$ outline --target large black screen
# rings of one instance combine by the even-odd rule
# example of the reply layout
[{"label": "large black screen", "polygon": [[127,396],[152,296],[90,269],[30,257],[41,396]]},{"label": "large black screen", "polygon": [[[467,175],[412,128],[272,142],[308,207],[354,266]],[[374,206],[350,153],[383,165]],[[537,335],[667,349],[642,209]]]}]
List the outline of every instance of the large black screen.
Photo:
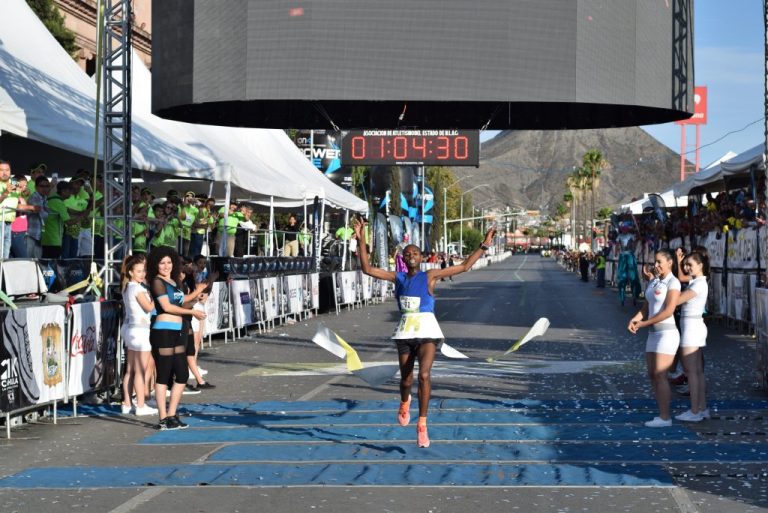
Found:
[{"label": "large black screen", "polygon": [[156,113],[178,119],[228,125],[315,128],[482,128],[583,128],[636,125],[680,119],[691,115],[693,93],[692,0],[374,0],[154,0],[153,5],[153,107]]}]

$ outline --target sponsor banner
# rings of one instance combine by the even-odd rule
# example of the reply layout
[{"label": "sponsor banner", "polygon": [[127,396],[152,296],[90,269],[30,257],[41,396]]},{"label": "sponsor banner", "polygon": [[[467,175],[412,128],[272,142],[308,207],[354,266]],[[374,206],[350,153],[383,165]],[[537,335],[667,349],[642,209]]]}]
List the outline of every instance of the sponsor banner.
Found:
[{"label": "sponsor banner", "polygon": [[231,305],[234,315],[234,325],[239,328],[253,323],[253,306],[251,300],[250,284],[248,280],[234,280],[230,282],[230,291]]},{"label": "sponsor banner", "polygon": [[728,317],[741,321],[749,321],[749,275],[743,274],[729,273],[728,278],[727,312]]},{"label": "sponsor banner", "polygon": [[264,304],[263,306],[266,316],[266,320],[272,320],[278,316],[278,305],[279,301],[278,280],[276,277],[269,277],[260,280],[261,299]]},{"label": "sponsor banner", "polygon": [[100,303],[72,304],[72,327],[70,340],[69,363],[69,372],[68,391],[69,395],[79,395],[93,389],[93,385],[96,381],[95,369],[97,356],[97,337],[100,330]]},{"label": "sponsor banner", "polygon": [[710,292],[707,304],[707,311],[713,314],[722,315],[727,315],[727,311],[724,290],[722,283],[722,272],[712,272],[710,275],[709,286],[710,284]]},{"label": "sponsor banner", "polygon": [[0,349],[0,411],[7,412],[33,405],[38,403],[40,398],[40,390],[35,379],[33,357],[31,353],[26,323],[27,319],[26,310],[0,311],[0,320],[2,324],[2,329]]},{"label": "sponsor banner", "polygon": [[710,232],[702,241],[702,245],[706,247],[708,252],[711,267],[722,268],[724,263],[725,253],[725,237],[721,234],[714,232]]},{"label": "sponsor banner", "polygon": [[257,323],[265,322],[266,316],[263,303],[261,299],[260,280],[256,279],[251,279],[248,283],[250,294],[250,298],[252,310],[251,319],[252,317],[252,322]]},{"label": "sponsor banner", "polygon": [[761,288],[755,290],[756,306],[756,321],[755,326],[757,338],[756,361],[757,380],[760,386],[764,390],[768,390],[768,289]]},{"label": "sponsor banner", "polygon": [[757,258],[757,232],[752,229],[740,229],[740,230],[728,232],[728,265],[730,269],[756,269],[758,265]]},{"label": "sponsor banner", "polygon": [[362,292],[362,297],[364,300],[368,300],[372,299],[373,295],[373,283],[374,279],[368,275],[361,272],[359,274],[361,281],[360,287]]},{"label": "sponsor banner", "polygon": [[357,271],[344,271],[335,274],[336,285],[336,301],[338,305],[347,304],[351,304],[357,300],[356,292],[357,286]]},{"label": "sponsor banner", "polygon": [[76,304],[72,306],[72,317],[73,321],[70,341],[68,395],[79,395],[89,391],[103,389],[116,383],[116,362],[117,338],[119,322],[119,307],[116,301]]},{"label": "sponsor banner", "polygon": [[65,308],[57,305],[26,309],[27,329],[29,337],[30,351],[35,379],[39,393],[37,404],[60,400],[65,397],[64,368],[65,346]]},{"label": "sponsor banner", "polygon": [[303,309],[303,296],[304,292],[303,285],[303,275],[290,275],[285,277],[284,278],[284,284],[287,284],[288,313],[295,314],[300,313]]},{"label": "sponsor banner", "polygon": [[309,292],[309,302],[307,302],[307,296],[305,296],[304,305],[309,304],[308,309],[317,310],[320,306],[320,273],[304,274],[304,290]]},{"label": "sponsor banner", "polygon": [[212,286],[208,299],[205,304],[205,309],[207,316],[204,322],[204,336],[222,332],[230,329],[229,311],[230,313],[229,290],[226,282],[215,282]]}]

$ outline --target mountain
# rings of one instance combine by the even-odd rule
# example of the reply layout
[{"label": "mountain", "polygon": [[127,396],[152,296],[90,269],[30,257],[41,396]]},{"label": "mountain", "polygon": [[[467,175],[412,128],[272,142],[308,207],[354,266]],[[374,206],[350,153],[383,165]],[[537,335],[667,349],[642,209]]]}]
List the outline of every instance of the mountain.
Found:
[{"label": "mountain", "polygon": [[472,192],[474,204],[488,207],[514,205],[551,212],[562,199],[566,189],[566,178],[581,162],[585,151],[594,148],[600,150],[609,166],[603,170],[595,199],[595,210],[605,206],[614,207],[642,196],[644,192],[661,192],[670,188],[680,177],[680,156],[656,140],[639,127],[606,129],[546,131],[504,131],[482,144],[479,168],[459,167],[452,169],[458,178],[472,175],[461,184],[464,191],[476,185],[486,183],[491,187],[481,187]]}]

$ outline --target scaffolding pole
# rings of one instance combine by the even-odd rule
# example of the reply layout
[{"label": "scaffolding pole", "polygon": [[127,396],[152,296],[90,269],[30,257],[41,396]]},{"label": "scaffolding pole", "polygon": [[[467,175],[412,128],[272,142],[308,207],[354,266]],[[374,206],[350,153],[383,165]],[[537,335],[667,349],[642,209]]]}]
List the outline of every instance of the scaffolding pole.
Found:
[{"label": "scaffolding pole", "polygon": [[104,279],[104,295],[109,294],[110,285],[119,283],[119,265],[123,257],[131,251],[130,219],[132,211],[131,198],[131,24],[132,16],[130,0],[105,0],[103,35],[104,111],[104,220],[105,224],[104,251],[105,260]]}]

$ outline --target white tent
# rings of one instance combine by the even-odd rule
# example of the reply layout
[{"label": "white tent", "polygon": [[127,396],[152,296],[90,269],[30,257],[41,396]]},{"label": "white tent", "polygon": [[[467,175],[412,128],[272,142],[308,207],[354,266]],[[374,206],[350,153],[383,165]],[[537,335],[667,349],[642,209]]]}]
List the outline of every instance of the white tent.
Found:
[{"label": "white tent", "polygon": [[[638,200],[622,205],[620,210],[623,212],[629,211],[633,214],[642,214],[646,208],[652,208],[648,193],[644,193],[644,197]],[[676,198],[673,188],[659,194],[667,207],[682,207],[687,206],[687,198]]]},{"label": "white tent", "polygon": [[[201,125],[162,120],[163,124],[186,143],[215,161],[224,163],[215,174],[215,195],[222,197],[224,188],[228,182],[233,186],[233,195],[239,199],[249,199],[257,203],[266,204],[272,203],[279,207],[294,208],[301,207],[305,201],[311,202],[315,196],[322,198],[329,206],[360,212],[368,211],[367,203],[336,185],[315,168],[282,130],[275,130]],[[133,65],[133,107],[138,112],[147,113],[151,112],[151,73],[135,55]]]},{"label": "white tent", "polygon": [[[0,5],[0,133],[12,134],[24,140],[20,143],[16,138],[0,137],[0,147],[5,153],[11,144],[22,144],[39,161],[53,159],[47,163],[55,169],[63,163],[57,159],[68,153],[92,158],[94,147],[96,85],[61,47],[23,0],[1,0]],[[186,145],[163,127],[161,119],[147,113],[136,113],[133,117],[132,146],[132,165],[134,169],[206,179],[213,179],[217,162]],[[99,147],[104,138],[99,135]]]},{"label": "white tent", "polygon": [[688,177],[683,181],[675,185],[674,190],[677,196],[687,196],[694,188],[713,189],[720,189],[720,182],[730,177],[748,174],[750,166],[756,165],[758,170],[764,170],[763,159],[764,144],[760,144],[740,154],[729,152],[705,169]]}]

